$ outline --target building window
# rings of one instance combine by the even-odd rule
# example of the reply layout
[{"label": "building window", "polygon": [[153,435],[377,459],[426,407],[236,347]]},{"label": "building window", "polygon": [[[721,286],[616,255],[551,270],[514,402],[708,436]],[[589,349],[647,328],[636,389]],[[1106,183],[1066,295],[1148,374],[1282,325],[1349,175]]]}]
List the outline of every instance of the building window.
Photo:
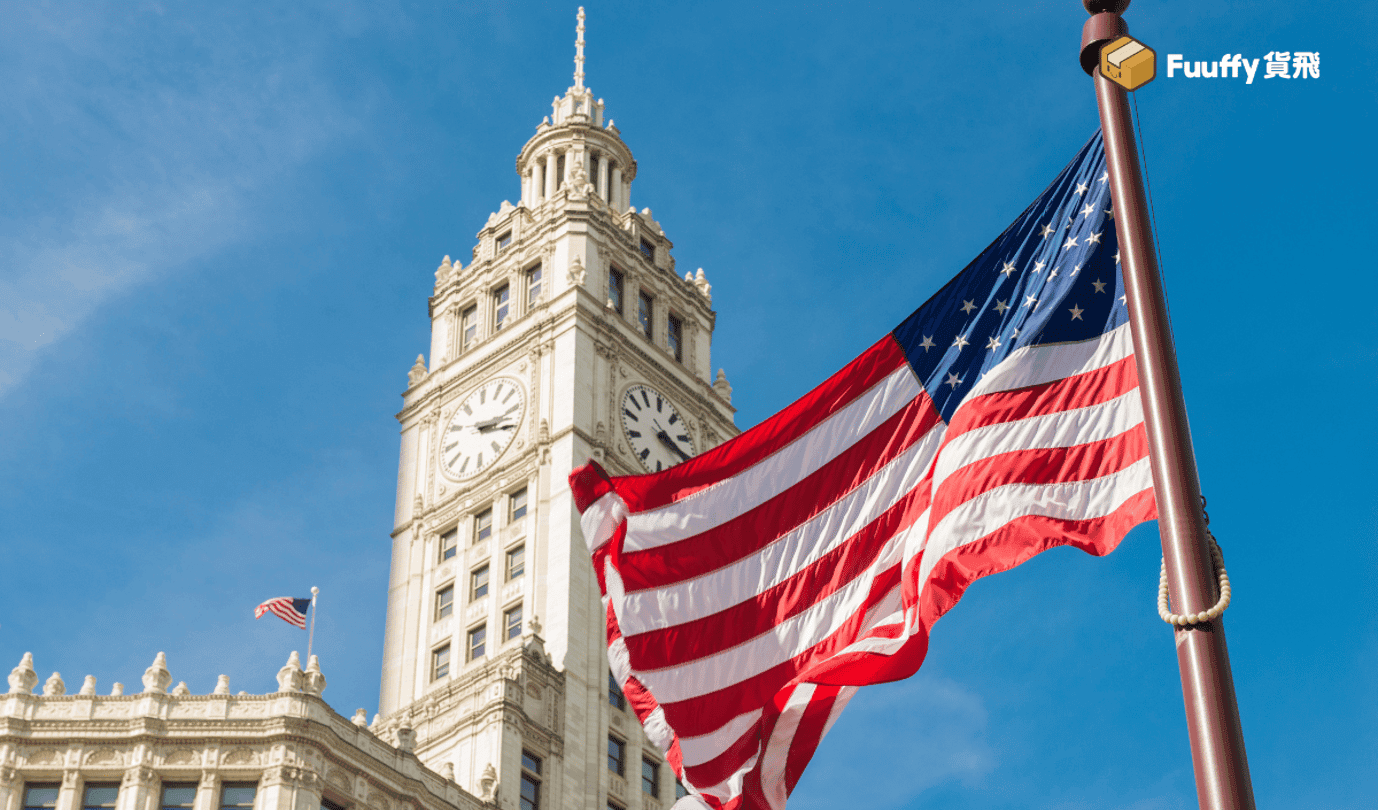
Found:
[{"label": "building window", "polygon": [[435,609],[435,620],[439,620],[450,617],[453,613],[454,605],[454,586],[449,586],[438,591],[436,596]]},{"label": "building window", "polygon": [[522,488],[509,496],[509,523],[519,520],[525,517],[527,509],[527,488]]},{"label": "building window", "polygon": [[614,311],[619,315],[623,315],[623,301],[624,277],[622,273],[615,269],[611,269],[609,273],[608,299]]},{"label": "building window", "polygon": [[528,309],[533,307],[541,300],[542,286],[542,268],[539,264],[527,270],[526,274],[527,290],[527,298],[526,305]]},{"label": "building window", "polygon": [[479,568],[471,572],[470,602],[484,597],[488,594],[489,588],[489,566],[485,564]]},{"label": "building window", "polygon": [[689,794],[689,792],[684,786],[680,780],[676,778],[675,789],[675,794],[676,800],[683,798]]},{"label": "building window", "polygon": [[642,238],[639,245],[642,255],[653,261],[655,257],[655,247],[651,242],[646,239]]},{"label": "building window", "polygon": [[497,237],[496,242],[496,249],[500,251],[510,246],[512,242],[512,233],[510,230]]},{"label": "building window", "polygon": [[624,710],[626,706],[626,699],[614,674],[609,671],[608,678],[608,701],[611,706],[619,710]]},{"label": "building window", "polygon": [[566,156],[562,154],[557,157],[556,174],[556,189],[562,188],[565,177]]},{"label": "building window", "polygon": [[480,625],[469,630],[467,634],[468,660],[472,661],[484,656],[486,652],[486,625]]},{"label": "building window", "polygon": [[589,164],[589,182],[593,184],[595,188],[595,193],[597,193],[600,161],[601,159],[599,155],[595,153],[590,155]]},{"label": "building window", "polygon": [[609,736],[608,741],[608,766],[609,770],[618,775],[623,776],[625,772],[625,743],[613,736]]},{"label": "building window", "polygon": [[162,810],[190,810],[194,805],[197,788],[196,783],[176,783],[172,784],[164,784],[162,791],[162,797],[161,806]]},{"label": "building window", "polygon": [[252,782],[227,782],[222,785],[220,806],[221,810],[252,810],[254,803],[257,784]]},{"label": "building window", "polygon": [[450,644],[447,644],[434,650],[432,654],[432,680],[436,680],[448,676],[450,668],[451,652]]},{"label": "building window", "polygon": [[476,338],[477,328],[477,305],[465,308],[461,314],[461,351],[465,351],[472,347]]},{"label": "building window", "polygon": [[36,784],[26,787],[24,798],[23,810],[50,810],[56,807],[60,785]]},{"label": "building window", "polygon": [[507,321],[510,310],[510,289],[509,285],[504,285],[493,292],[493,301],[494,313],[493,328],[495,332],[503,328]]},{"label": "building window", "polygon": [[610,798],[607,802],[607,810],[626,810],[622,806]]},{"label": "building window", "polygon": [[521,635],[522,625],[522,606],[519,604],[503,612],[504,614],[504,627],[505,639],[509,640],[517,637]]},{"label": "building window", "polygon": [[492,535],[492,509],[490,508],[482,511],[475,516],[475,543],[487,541]]},{"label": "building window", "polygon": [[458,530],[451,530],[440,536],[439,557],[441,563],[456,556],[457,552],[457,548]]},{"label": "building window", "polygon": [[87,784],[84,789],[82,806],[83,810],[113,810],[117,803],[119,784]]},{"label": "building window", "polygon": [[668,316],[667,321],[667,344],[675,360],[682,362],[683,358],[682,341],[682,323],[680,319],[673,314]]},{"label": "building window", "polygon": [[642,767],[642,786],[643,792],[654,798],[659,798],[659,764],[648,759],[643,758]]},{"label": "building window", "polygon": [[506,578],[508,582],[524,575],[524,545],[520,545],[506,552]]},{"label": "building window", "polygon": [[323,797],[320,804],[320,810],[346,810],[343,806]]},{"label": "building window", "polygon": [[526,751],[522,751],[522,765],[520,799],[520,810],[539,810],[542,760]]},{"label": "building window", "polygon": [[652,337],[652,321],[653,299],[643,291],[639,292],[638,311],[638,322],[644,335],[650,340]]}]

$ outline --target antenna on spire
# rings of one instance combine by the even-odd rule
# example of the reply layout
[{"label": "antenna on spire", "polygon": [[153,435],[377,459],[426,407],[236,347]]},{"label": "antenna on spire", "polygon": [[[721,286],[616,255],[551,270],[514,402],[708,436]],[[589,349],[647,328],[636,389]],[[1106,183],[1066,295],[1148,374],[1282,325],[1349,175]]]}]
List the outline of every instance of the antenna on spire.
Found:
[{"label": "antenna on spire", "polygon": [[584,36],[585,27],[584,23],[585,17],[584,7],[580,6],[578,10],[577,18],[578,22],[576,30],[577,31],[575,65],[574,82],[574,88],[578,90],[584,89],[584,47],[585,43]]}]

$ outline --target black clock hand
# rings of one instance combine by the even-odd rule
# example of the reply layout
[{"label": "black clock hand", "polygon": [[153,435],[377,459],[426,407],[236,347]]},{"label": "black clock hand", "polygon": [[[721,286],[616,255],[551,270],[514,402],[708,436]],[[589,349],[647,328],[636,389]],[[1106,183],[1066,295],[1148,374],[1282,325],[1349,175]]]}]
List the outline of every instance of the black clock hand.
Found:
[{"label": "black clock hand", "polygon": [[657,434],[657,438],[666,446],[678,455],[683,461],[687,461],[690,457],[673,441],[666,431],[660,430]]}]

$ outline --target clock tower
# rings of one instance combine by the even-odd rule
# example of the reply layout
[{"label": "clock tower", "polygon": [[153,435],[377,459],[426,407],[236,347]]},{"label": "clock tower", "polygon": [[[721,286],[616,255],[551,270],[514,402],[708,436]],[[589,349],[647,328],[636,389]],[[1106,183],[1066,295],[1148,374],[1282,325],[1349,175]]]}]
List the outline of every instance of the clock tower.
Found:
[{"label": "clock tower", "polygon": [[674,775],[609,679],[599,594],[566,477],[591,457],[616,475],[660,470],[735,435],[730,387],[721,371],[712,376],[709,351],[716,316],[704,272],[677,274],[670,241],[650,210],[629,205],[638,165],[603,105],[584,84],[584,12],[579,9],[574,81],[517,156],[520,201],[503,203],[481,229],[468,264],[446,257],[435,272],[429,364],[422,355],[411,369],[400,415],[401,445],[378,731],[482,799],[509,810],[664,810],[676,800]]}]

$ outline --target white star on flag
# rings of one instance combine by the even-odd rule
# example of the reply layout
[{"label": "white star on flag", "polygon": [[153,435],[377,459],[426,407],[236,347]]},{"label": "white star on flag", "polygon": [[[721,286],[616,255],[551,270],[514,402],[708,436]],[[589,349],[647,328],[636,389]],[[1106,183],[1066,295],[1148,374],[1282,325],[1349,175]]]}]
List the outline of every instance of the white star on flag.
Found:
[{"label": "white star on flag", "polygon": [[934,347],[935,345],[930,336],[923,336],[922,340],[919,345],[923,348],[925,352]]},{"label": "white star on flag", "polygon": [[1078,194],[1082,194],[1087,192],[1089,187],[1083,183],[1077,183],[1075,192],[1074,193]]},{"label": "white star on flag", "polygon": [[1095,212],[1095,207],[1089,203],[1082,209],[1081,213],[1084,217],[1088,217]]},{"label": "white star on flag", "polygon": [[1085,311],[1075,304],[1074,303],[1074,307],[1069,310],[1072,320],[1082,320],[1082,314]]},{"label": "white star on flag", "polygon": [[1016,266],[1012,263],[1007,261],[1003,263],[1001,272],[1008,277],[1009,276],[1016,272]]},{"label": "white star on flag", "polygon": [[1033,295],[1027,296],[1023,306],[1028,307],[1033,307],[1037,302],[1037,298]]},{"label": "white star on flag", "polygon": [[1046,238],[1051,235],[1055,232],[1051,225],[1052,224],[1045,224],[1040,231],[1042,238]]},{"label": "white star on flag", "polygon": [[953,346],[957,347],[960,351],[966,345],[968,345],[968,341],[963,336],[959,334],[954,341]]},{"label": "white star on flag", "polygon": [[1066,243],[1063,245],[1063,249],[1069,249],[1078,245],[1076,238],[1069,236]]},{"label": "white star on flag", "polygon": [[998,349],[1001,344],[998,337],[993,336],[988,339],[988,344],[986,348],[989,350],[993,350]]},{"label": "white star on flag", "polygon": [[1105,292],[1106,283],[1099,280],[1097,280],[1092,283],[1096,293],[1101,293]]},{"label": "white star on flag", "polygon": [[948,384],[954,389],[964,381],[954,373],[949,373],[947,379],[944,384]]},{"label": "white star on flag", "polygon": [[994,308],[997,314],[1002,314],[1009,308],[1006,302],[1002,300],[998,300]]},{"label": "white star on flag", "polygon": [[1101,232],[1096,232],[1087,236],[1087,244],[1100,244]]},{"label": "white star on flag", "polygon": [[966,314],[968,314],[977,308],[973,300],[964,300],[963,305],[960,309]]}]

